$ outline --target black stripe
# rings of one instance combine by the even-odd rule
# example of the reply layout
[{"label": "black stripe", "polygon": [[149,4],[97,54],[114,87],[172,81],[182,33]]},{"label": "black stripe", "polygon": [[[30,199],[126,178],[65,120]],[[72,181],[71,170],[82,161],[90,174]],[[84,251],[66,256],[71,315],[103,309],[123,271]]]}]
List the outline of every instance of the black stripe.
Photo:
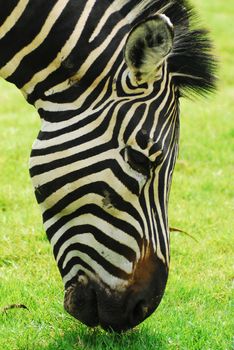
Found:
[{"label": "black stripe", "polygon": [[[74,7],[73,2],[70,1],[63,11],[62,13],[53,26],[50,32],[45,39],[41,45],[26,56],[21,62],[19,66],[15,72],[7,79],[15,83],[16,83],[19,88],[22,88],[32,78],[35,73],[47,67],[56,57],[68,39],[74,28],[77,22],[85,4],[84,1],[80,1],[76,2],[76,7]],[[65,80],[66,76],[70,76],[71,72],[76,72],[76,66],[75,62],[71,62],[73,63],[72,67],[67,65],[66,66],[66,62],[61,62],[60,79]]]},{"label": "black stripe", "polygon": [[[12,1],[1,0],[0,7],[0,26],[2,26],[2,25],[13,10],[19,1],[20,0],[10,0]],[[4,5],[2,4],[3,2],[4,4]]]},{"label": "black stripe", "polygon": [[133,132],[140,122],[142,118],[146,108],[146,104],[142,103],[141,105],[136,108],[131,119],[128,124],[126,128],[125,129],[123,137],[125,145],[126,143],[127,145],[128,140]]},{"label": "black stripe", "polygon": [[[109,23],[107,31],[98,36],[96,40],[89,42],[89,39],[102,17],[105,6],[110,4],[108,2],[104,2],[101,6],[98,2],[94,7],[89,18],[82,29],[82,34],[72,51],[63,63],[63,65],[50,75],[48,79],[38,84],[34,92],[34,97],[30,96],[30,101],[35,99],[35,96],[39,96],[41,91],[46,91],[52,86],[54,86],[64,81],[80,70],[81,65],[86,61],[89,54],[102,43],[108,34],[108,32],[114,28],[114,25],[118,23],[118,15],[114,17],[115,21],[107,22]],[[63,92],[50,96],[50,101],[64,101],[68,102],[77,98],[89,87],[94,80],[103,70],[109,62],[110,56],[109,51],[112,55],[126,31],[127,29],[121,28],[104,52],[97,59],[93,57],[94,62],[89,70],[85,75],[84,82],[81,81],[79,85],[79,89],[75,88],[68,89],[68,92]],[[73,12],[69,17],[67,17],[65,22],[70,22],[70,18],[75,17]],[[74,66],[72,70],[66,69],[64,72],[64,66],[70,66],[70,65]],[[81,11],[72,9],[74,12],[80,15]],[[120,61],[120,54],[116,61]],[[80,2],[69,2],[79,4]]]},{"label": "black stripe", "polygon": [[38,203],[42,203],[45,199],[65,185],[76,181],[84,177],[88,177],[88,176],[102,171],[106,169],[110,169],[117,179],[125,185],[128,189],[130,191],[134,194],[139,195],[139,185],[137,181],[133,178],[124,172],[122,168],[119,165],[117,161],[113,159],[114,160],[107,160],[91,165],[80,170],[74,171],[66,174],[38,187],[35,192]]},{"label": "black stripe", "polygon": [[114,110],[119,102],[116,102],[107,112],[107,114],[101,124],[97,126],[94,130],[92,130],[88,133],[70,141],[66,141],[55,145],[40,149],[36,149],[32,150],[31,157],[46,155],[57,152],[61,151],[65,151],[72,147],[78,146],[83,144],[91,140],[94,140],[103,134],[107,129],[110,124]]},{"label": "black stripe", "polygon": [[131,275],[127,273],[120,268],[117,267],[113,265],[107,260],[100,255],[96,250],[87,245],[82,244],[78,243],[74,243],[76,244],[71,244],[64,252],[63,256],[61,258],[58,263],[58,265],[63,272],[63,270],[62,266],[67,254],[71,251],[76,251],[79,253],[81,252],[87,254],[91,259],[93,264],[94,260],[96,262],[103,267],[106,271],[112,275],[125,280],[128,280],[130,276]]},{"label": "black stripe", "polygon": [[54,234],[65,224],[73,219],[82,215],[89,214],[96,216],[100,218],[123,232],[127,233],[127,234],[135,239],[140,249],[142,244],[142,239],[138,231],[129,223],[119,218],[117,218],[106,212],[101,208],[94,204],[90,204],[82,207],[77,210],[71,214],[62,217],[51,226],[46,231],[48,239],[51,240]]},{"label": "black stripe", "polygon": [[[57,111],[48,111],[42,108],[39,108],[38,112],[41,118],[42,119],[49,122],[50,123],[58,123],[66,121],[68,121],[74,117],[75,117],[81,114],[86,111],[84,107],[84,105],[81,106],[81,107],[74,110]],[[105,109],[109,107],[113,102],[114,101],[108,101],[103,105],[103,109]],[[98,114],[99,116],[100,112],[100,110]]]},{"label": "black stripe", "polygon": [[[150,104],[148,111],[147,117],[146,117],[145,121],[142,126],[142,129],[147,130],[152,130],[155,120],[155,114],[165,98],[167,91],[169,88],[168,80],[168,76],[167,75],[165,86],[167,87],[163,89],[159,96],[158,95],[156,100],[155,97],[154,97]],[[158,90],[160,91],[161,86],[163,83],[163,79],[154,84],[156,85]],[[165,67],[163,70],[163,76],[165,80],[164,73],[165,75]],[[166,107],[168,107],[168,100],[166,103]],[[164,115],[164,123],[165,121],[166,117]]]},{"label": "black stripe", "polygon": [[23,14],[19,19],[12,29],[0,40],[0,53],[1,51],[0,60],[0,67],[4,66],[12,57],[24,47],[31,43],[40,30],[49,14],[51,10],[55,3],[55,0],[48,0],[44,1],[29,1],[29,2]]},{"label": "black stripe", "polygon": [[[168,96],[168,98],[165,104],[158,117],[158,121],[156,127],[156,128],[154,131],[154,139],[157,140],[158,136],[162,132],[162,128],[164,128],[163,133],[164,134],[166,134],[166,130],[169,128],[170,128],[173,117],[174,119],[174,114],[178,107],[177,104],[179,102],[176,102],[174,93],[172,89],[170,87],[170,92]],[[170,102],[171,104],[170,109],[169,106]],[[163,134],[162,137],[160,138],[163,138]]]},{"label": "black stripe", "polygon": [[[71,270],[75,265],[81,265],[81,270],[82,268],[82,267],[94,274],[95,272],[93,268],[85,262],[79,257],[75,257],[68,261],[69,262],[65,265],[67,266],[64,268],[59,264],[58,265],[59,270],[62,277],[66,276]],[[77,275],[75,276],[65,284],[65,290],[72,282],[73,281],[77,281]]]},{"label": "black stripe", "polygon": [[[154,184],[155,186],[155,175],[154,175],[150,186],[149,193],[150,206],[151,210],[151,215],[153,215],[154,224],[153,225],[153,230],[152,234],[153,234],[155,238],[155,242],[157,245],[157,241],[156,237],[158,237],[160,248],[161,251],[163,256],[166,257],[166,246],[163,234],[162,235],[162,231],[161,222],[160,224],[157,208],[155,202],[154,193],[155,189]],[[165,209],[163,205],[164,196],[163,196],[160,202],[160,198],[158,203],[161,209],[162,214],[165,219],[164,212]],[[165,225],[165,221],[163,219],[164,223]],[[165,188],[161,189],[164,190],[164,189]]]},{"label": "black stripe", "polygon": [[[67,230],[60,238],[56,243],[53,248],[53,250],[55,258],[56,258],[62,245],[71,238],[75,236],[76,235],[81,235],[85,233],[90,233],[94,236],[95,240],[109,249],[121,255],[131,262],[134,262],[136,258],[136,254],[135,251],[126,245],[119,242],[117,241],[118,237],[110,237],[95,227],[90,225],[81,225],[79,226],[75,226]],[[79,242],[79,237],[78,240]]]},{"label": "black stripe", "polygon": [[93,182],[89,184],[82,186],[68,194],[59,201],[52,207],[43,213],[43,217],[44,221],[48,220],[52,217],[60,213],[70,204],[82,198],[91,193],[96,194],[102,196],[105,200],[105,193],[108,193],[108,200],[110,205],[120,211],[125,212],[132,216],[134,219],[140,223],[142,228],[144,226],[142,220],[142,219],[136,209],[130,203],[126,201],[115,191],[108,184],[104,182],[99,181],[97,182]]},{"label": "black stripe", "polygon": [[[74,124],[63,127],[63,128],[51,131],[47,131],[41,130],[38,135],[37,138],[39,140],[50,140],[59,136],[63,135],[67,135],[71,132],[75,131],[95,121],[99,115],[101,113],[99,112],[91,114],[90,115],[85,117],[85,118],[74,123]],[[74,116],[76,116],[78,112],[74,112]],[[34,155],[32,154],[31,156],[33,157]]]},{"label": "black stripe", "polygon": [[[114,142],[107,142],[109,143],[102,144],[97,146],[78,153],[73,154],[73,155],[46,163],[38,165],[35,166],[30,169],[30,173],[31,177],[45,173],[51,170],[53,170],[73,163],[82,160],[87,159],[94,156],[99,155],[102,153],[106,152],[111,149],[113,150],[117,148],[118,145],[113,143]],[[46,154],[44,157],[45,157],[46,160]]]}]

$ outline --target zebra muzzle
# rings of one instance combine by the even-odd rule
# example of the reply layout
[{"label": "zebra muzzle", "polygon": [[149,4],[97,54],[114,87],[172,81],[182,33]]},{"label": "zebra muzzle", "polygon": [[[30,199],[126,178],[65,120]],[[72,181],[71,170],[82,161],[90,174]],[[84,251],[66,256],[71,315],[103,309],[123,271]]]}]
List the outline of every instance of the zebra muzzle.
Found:
[{"label": "zebra muzzle", "polygon": [[[104,329],[109,331],[122,332],[133,328],[152,314],[159,304],[163,295],[167,278],[167,270],[162,263],[157,263],[154,268],[150,267],[145,264],[139,267],[135,277],[129,283],[128,287],[123,291],[112,290],[84,275],[78,276],[77,281],[69,286],[65,292],[64,306],[66,311],[81,322],[90,327],[94,327],[99,325]],[[145,268],[148,268],[149,273],[145,273]]]}]

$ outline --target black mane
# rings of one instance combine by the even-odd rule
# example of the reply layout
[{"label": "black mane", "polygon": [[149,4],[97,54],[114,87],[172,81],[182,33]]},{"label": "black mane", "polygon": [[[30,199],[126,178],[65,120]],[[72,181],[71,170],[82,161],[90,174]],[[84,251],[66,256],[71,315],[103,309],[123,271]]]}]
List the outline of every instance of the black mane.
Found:
[{"label": "black mane", "polygon": [[209,38],[208,31],[202,28],[196,28],[196,16],[193,10],[186,1],[177,0],[171,2],[171,6],[164,12],[170,19],[174,26],[175,32],[174,44],[173,49],[168,59],[170,71],[175,73],[175,80],[182,93],[186,93],[186,90],[191,90],[202,95],[215,89],[216,82],[216,78],[215,74],[217,66],[216,60],[212,52],[213,48],[212,44]]}]

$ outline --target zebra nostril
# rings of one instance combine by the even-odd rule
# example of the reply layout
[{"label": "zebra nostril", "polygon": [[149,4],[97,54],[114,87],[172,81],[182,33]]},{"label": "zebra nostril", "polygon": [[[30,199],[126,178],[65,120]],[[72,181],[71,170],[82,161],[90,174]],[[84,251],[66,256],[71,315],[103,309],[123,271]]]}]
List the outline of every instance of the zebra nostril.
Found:
[{"label": "zebra nostril", "polygon": [[143,298],[142,300],[138,300],[133,306],[131,311],[130,309],[129,320],[131,325],[133,326],[141,322],[147,317],[149,308],[148,309],[147,303]]},{"label": "zebra nostril", "polygon": [[135,306],[132,311],[132,315],[131,315],[133,319],[133,320],[137,321],[135,320],[141,320],[143,315],[143,305],[144,301],[139,301]]}]

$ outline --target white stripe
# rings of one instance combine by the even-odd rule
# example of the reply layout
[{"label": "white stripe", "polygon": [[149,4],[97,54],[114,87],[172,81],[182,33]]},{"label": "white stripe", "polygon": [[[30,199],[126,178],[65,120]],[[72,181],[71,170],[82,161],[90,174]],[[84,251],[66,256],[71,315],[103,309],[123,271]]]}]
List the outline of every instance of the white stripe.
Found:
[{"label": "white stripe", "polygon": [[[111,15],[116,12],[120,12],[120,11],[125,4],[126,6],[126,0],[118,0],[118,2],[116,5],[116,1],[113,1],[113,2],[108,8],[102,17],[100,22],[99,22],[89,40],[90,43],[99,35],[103,27]],[[119,15],[118,13],[117,16]]]},{"label": "white stripe", "polygon": [[[84,92],[84,93],[77,98],[71,103],[65,103],[58,107],[58,104],[52,103],[48,103],[44,107],[45,101],[37,100],[35,105],[37,109],[41,107],[46,110],[57,111],[59,107],[60,109],[65,111],[69,109],[74,110],[81,107],[86,99],[94,89],[100,82],[102,78],[106,76],[112,68],[119,54],[122,50],[125,42],[125,37],[116,49],[109,62],[101,73],[101,75],[96,78],[93,82]],[[84,76],[90,67],[98,57],[102,55],[104,50],[108,47],[111,41],[121,27],[122,23],[119,23],[111,33],[102,44],[102,45],[93,50],[84,62],[80,68],[77,74],[80,80]],[[52,88],[53,92],[54,93],[60,92],[64,90],[62,89],[68,87],[66,83],[62,82],[63,83],[57,85]],[[76,78],[75,74],[72,78]]]},{"label": "white stripe", "polygon": [[[168,102],[168,97],[171,91],[170,86],[171,88],[171,75],[168,76],[168,83],[167,80],[167,65],[165,62],[165,67],[163,80],[160,91],[161,90],[165,91],[167,88],[167,91],[163,100],[156,110],[154,117],[154,122],[151,129],[150,135],[150,139],[154,139],[154,135],[158,121],[159,116],[164,107]],[[167,86],[166,84],[167,82]]]},{"label": "white stripe", "polygon": [[[132,132],[127,142],[129,145],[133,145],[136,150],[138,145],[136,142],[136,136],[139,131],[142,130],[143,124],[144,124],[147,117],[148,117],[148,113],[150,106],[151,103],[158,99],[165,90],[165,81],[164,81],[162,82],[161,83],[160,88],[157,94],[157,95],[152,96],[152,98],[145,101],[144,102],[146,105],[145,111],[140,121]],[[137,101],[137,97],[134,98],[135,102],[131,108],[128,112],[121,126],[120,134],[123,134],[126,129],[128,124],[134,116],[135,111],[138,107],[142,105],[142,101],[141,100],[138,104]],[[149,137],[149,141],[152,140],[153,142],[152,131],[153,130],[155,130],[158,122],[159,115],[158,111],[161,107],[161,105],[160,104],[160,108],[155,111],[154,118],[154,126],[151,130],[151,137]],[[149,85],[148,87],[147,94],[151,94],[152,92],[153,86]],[[147,156],[148,156],[148,148],[147,148],[144,153],[139,147],[139,151],[143,153]],[[164,98],[164,105],[167,101],[166,98],[165,100]],[[139,99],[143,98],[139,95]]]},{"label": "white stripe", "polygon": [[[83,244],[93,249],[98,253],[99,253],[101,257],[108,261],[114,266],[119,268],[129,274],[132,272],[133,264],[132,262],[131,262],[123,256],[108,248],[96,240],[92,233],[87,232],[87,233],[78,234],[65,241],[60,248],[58,254],[56,258],[57,263],[59,263],[59,261],[62,256],[67,248],[68,248],[72,245],[77,243],[79,244]],[[63,268],[67,267],[66,266],[66,257],[63,263]]]},{"label": "white stripe", "polygon": [[6,78],[14,73],[19,66],[23,58],[33,51],[34,50],[41,45],[48,35],[52,28],[55,23],[60,16],[69,1],[70,0],[58,0],[57,2],[49,14],[43,26],[37,36],[26,46],[15,55],[1,70],[1,76],[5,78]]},{"label": "white stripe", "polygon": [[[8,17],[7,17],[5,21],[0,28],[0,39],[1,39],[13,28],[15,24],[19,19],[23,13],[26,7],[29,2],[29,0],[20,0],[14,9]],[[8,1],[10,0],[6,0],[4,1]]]},{"label": "white stripe", "polygon": [[[88,113],[87,110],[77,115],[78,114],[76,114],[68,119],[63,120],[56,122],[52,122],[52,123],[46,120],[42,120],[42,122],[41,131],[50,132],[57,131],[72,125],[83,120],[94,113],[96,113],[105,109],[107,110],[107,108],[110,109],[116,101],[112,99],[112,103],[109,105],[110,98],[101,105],[97,108],[95,108],[96,105],[98,100],[95,100],[90,106],[90,108],[88,108]],[[106,92],[106,90],[102,90],[102,91],[99,96],[100,99],[102,99]]]},{"label": "white stripe", "polygon": [[[53,236],[50,242],[53,248],[58,241],[65,233],[66,236],[66,231],[73,227],[81,225],[88,224],[98,228],[100,230],[108,237],[122,244],[130,247],[136,254],[136,259],[140,258],[140,252],[139,247],[135,238],[131,236],[127,233],[115,227],[109,223],[102,219],[89,213],[87,214],[81,215],[77,218],[72,219],[66,224],[59,229]],[[138,224],[138,229],[140,227]]]},{"label": "white stripe", "polygon": [[[158,190],[154,192],[155,199],[156,213],[154,214],[158,216],[157,217],[159,221],[161,232],[164,239],[166,250],[166,260],[162,253],[159,239],[159,235],[157,227],[157,225],[155,225],[156,230],[157,250],[157,256],[165,263],[166,261],[168,265],[169,263],[169,259],[167,245],[167,241],[168,233],[167,229],[164,225],[164,222],[162,217],[162,213],[159,201],[158,194]],[[157,183],[158,185],[158,182]]]},{"label": "white stripe", "polygon": [[[82,34],[82,30],[84,26],[87,21],[91,11],[93,7],[97,0],[88,0],[84,9],[71,35],[59,53],[58,53],[56,58],[44,69],[36,73],[28,83],[24,85],[22,89],[28,94],[32,92],[36,84],[43,81],[53,72],[60,67],[61,63],[67,58],[73,49],[76,45],[79,39]],[[56,110],[61,110],[58,105]]]},{"label": "white stripe", "polygon": [[63,280],[64,285],[69,281],[75,277],[77,277],[78,271],[81,270],[85,273],[85,275],[91,278],[92,277],[93,277],[92,273],[87,269],[83,266],[79,264],[74,264],[71,269],[68,273],[69,274],[64,275]]},{"label": "white stripe", "polygon": [[[81,137],[88,134],[93,131],[101,125],[105,120],[109,111],[112,107],[112,104],[107,109],[102,112],[95,120],[88,124],[78,129],[68,133],[66,133],[48,140],[36,140],[33,147],[34,150],[39,149],[39,150],[47,148],[52,146],[56,146],[68,141],[77,140]],[[109,139],[111,139],[114,126],[114,123],[110,123],[109,127],[105,131],[102,135],[95,139],[91,139],[81,145],[69,148],[63,151],[55,152],[56,153],[46,155],[48,159],[47,163],[53,159],[61,158],[69,155],[74,154],[78,147],[80,153],[81,151],[92,147],[89,146],[94,140],[96,145],[106,142],[108,138],[107,134],[109,133]],[[40,156],[36,157],[32,157],[31,160],[34,166],[38,161],[34,159],[39,158],[39,163],[40,161],[44,162],[45,156]]]},{"label": "white stripe", "polygon": [[[115,277],[107,272],[103,267],[96,262],[93,265],[93,262],[88,255],[80,252],[79,256],[84,262],[90,266],[95,270],[95,273],[94,277],[87,269],[83,268],[83,266],[79,264],[73,266],[69,273],[63,277],[63,283],[65,284],[72,278],[76,276],[79,269],[86,272],[88,276],[92,276],[94,279],[96,274],[97,277],[112,289],[116,291],[123,289],[128,283],[128,281],[125,281],[116,277]],[[67,259],[71,259],[74,256],[70,255]]]},{"label": "white stripe", "polygon": [[[115,52],[108,64],[102,72],[101,76],[97,77],[89,89],[88,89],[72,103],[65,103],[61,105],[47,101],[40,100],[36,101],[35,105],[37,109],[42,108],[48,111],[59,111],[74,110],[81,107],[87,97],[93,89],[100,81],[101,77],[105,76],[106,76],[111,69],[117,57],[125,45],[126,37],[124,37],[121,42],[118,48],[116,48]],[[125,25],[133,20],[141,12],[138,12],[142,10],[150,4],[152,0],[147,0],[142,2],[136,7],[124,18],[116,25],[112,31],[103,42],[99,47],[92,51],[80,68],[78,74],[79,80],[83,77],[94,61],[94,56],[96,60],[109,45],[112,40],[119,30]],[[58,91],[60,92],[68,88],[68,85],[65,81],[51,88],[54,94]],[[27,93],[31,93],[33,90],[32,84],[39,83],[38,78],[37,81],[32,81],[28,84],[26,84],[23,88]],[[45,69],[45,73],[49,72],[48,68]],[[80,31],[79,36],[81,33],[81,27],[77,29]],[[43,77],[45,80],[46,76]],[[75,80],[75,75],[73,77]]]},{"label": "white stripe", "polygon": [[[183,77],[199,80],[203,80],[204,78],[202,77],[191,75],[183,73],[176,72],[171,74],[173,78],[174,77]],[[179,54],[176,54],[176,53],[172,56],[176,56],[178,55],[179,57]]]},{"label": "white stripe", "polygon": [[[98,206],[102,207],[104,197],[93,193],[89,193],[83,197],[73,202],[55,216],[48,220],[44,222],[44,226],[46,230],[52,227],[60,218],[70,214],[74,212],[78,209],[84,205],[88,203],[94,203]],[[90,214],[91,217],[87,214],[74,218],[61,227],[59,229],[51,240],[51,244],[54,245],[56,242],[70,227],[75,226],[86,224],[92,224],[97,227],[98,217]],[[143,237],[142,229],[139,222],[134,218],[127,212],[119,210],[114,207],[109,208],[111,209],[105,208],[103,210],[113,216],[131,224],[135,229],[138,233],[140,237]],[[140,207],[135,197],[134,199],[135,208],[139,215],[139,216],[143,215],[142,209]],[[110,235],[110,237],[112,233],[115,237],[116,228],[109,229],[112,225],[108,223],[107,226],[107,231]],[[123,232],[123,235],[125,235],[125,244],[127,244],[129,238],[128,234]],[[99,228],[102,232],[103,226],[103,222]],[[140,218],[144,221],[144,215]],[[119,240],[119,239],[116,235],[116,239]],[[133,203],[130,204],[134,207]],[[91,221],[85,221],[89,219]],[[147,224],[144,222],[145,226]]]}]

